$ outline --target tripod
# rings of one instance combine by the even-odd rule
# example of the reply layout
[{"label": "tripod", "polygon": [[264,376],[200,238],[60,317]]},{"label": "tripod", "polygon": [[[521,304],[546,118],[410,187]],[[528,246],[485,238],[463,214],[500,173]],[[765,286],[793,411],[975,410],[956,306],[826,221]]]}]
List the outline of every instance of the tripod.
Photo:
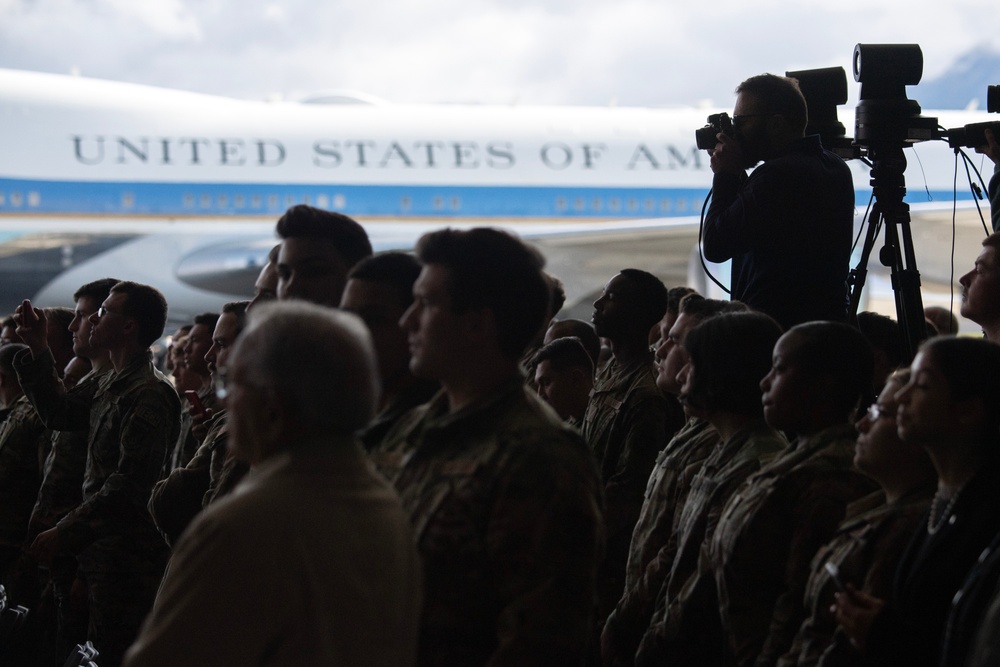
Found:
[{"label": "tripod", "polygon": [[858,266],[849,273],[851,322],[856,325],[862,289],[866,279],[868,262],[880,228],[884,229],[884,244],[879,253],[880,263],[890,268],[892,288],[894,292],[897,316],[902,338],[904,357],[908,362],[914,357],[918,346],[927,336],[920,290],[920,278],[912,243],[909,207],[903,200],[906,191],[904,174],[906,162],[902,143],[869,146],[868,156],[872,163],[871,180],[875,201],[869,218],[865,241]]}]

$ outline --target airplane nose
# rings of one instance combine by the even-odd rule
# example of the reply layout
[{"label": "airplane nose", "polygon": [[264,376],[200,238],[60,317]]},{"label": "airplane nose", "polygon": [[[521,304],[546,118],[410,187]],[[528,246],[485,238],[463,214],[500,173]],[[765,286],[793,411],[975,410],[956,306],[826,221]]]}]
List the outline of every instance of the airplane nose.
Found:
[{"label": "airplane nose", "polygon": [[226,294],[242,295],[254,293],[254,284],[262,268],[267,262],[267,256],[274,243],[273,234],[234,242],[205,246],[187,254],[175,266],[175,275],[180,281],[199,289]]}]

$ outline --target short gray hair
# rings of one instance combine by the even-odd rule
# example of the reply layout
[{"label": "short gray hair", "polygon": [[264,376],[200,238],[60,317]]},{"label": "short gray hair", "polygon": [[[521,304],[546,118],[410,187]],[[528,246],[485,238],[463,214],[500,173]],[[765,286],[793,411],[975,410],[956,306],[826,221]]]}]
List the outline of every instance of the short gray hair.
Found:
[{"label": "short gray hair", "polygon": [[231,365],[245,354],[249,356],[241,362],[249,376],[264,386],[271,388],[290,405],[304,430],[335,435],[351,434],[367,425],[374,415],[381,391],[373,345],[367,329],[362,320],[352,314],[300,301],[264,302],[249,312],[247,325],[235,346]]}]

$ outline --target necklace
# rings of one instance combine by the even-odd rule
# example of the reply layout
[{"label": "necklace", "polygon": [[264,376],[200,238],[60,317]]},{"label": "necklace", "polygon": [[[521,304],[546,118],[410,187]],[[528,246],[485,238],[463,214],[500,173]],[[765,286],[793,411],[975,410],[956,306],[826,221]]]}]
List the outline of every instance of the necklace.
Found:
[{"label": "necklace", "polygon": [[938,509],[944,501],[940,490],[936,492],[932,502],[928,518],[927,530],[929,535],[934,535],[944,524],[953,511],[955,505],[960,494],[964,488],[964,482],[954,493],[944,506],[944,509],[938,514]]}]

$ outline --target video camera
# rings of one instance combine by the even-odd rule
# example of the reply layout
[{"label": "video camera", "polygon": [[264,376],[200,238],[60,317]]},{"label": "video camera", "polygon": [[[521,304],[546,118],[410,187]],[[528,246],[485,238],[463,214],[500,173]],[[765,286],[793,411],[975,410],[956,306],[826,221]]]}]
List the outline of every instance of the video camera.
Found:
[{"label": "video camera", "polygon": [[[951,148],[975,148],[986,144],[985,129],[991,129],[994,133],[995,137],[1000,138],[1000,121],[967,124],[960,128],[955,128],[947,130],[948,143]],[[1000,85],[990,85],[987,89],[987,111],[991,113],[1000,113]]]},{"label": "video camera", "polygon": [[718,142],[717,135],[721,133],[730,137],[734,136],[732,120],[727,113],[719,113],[708,116],[706,125],[695,131],[696,144],[699,150],[709,150],[714,149]]}]

